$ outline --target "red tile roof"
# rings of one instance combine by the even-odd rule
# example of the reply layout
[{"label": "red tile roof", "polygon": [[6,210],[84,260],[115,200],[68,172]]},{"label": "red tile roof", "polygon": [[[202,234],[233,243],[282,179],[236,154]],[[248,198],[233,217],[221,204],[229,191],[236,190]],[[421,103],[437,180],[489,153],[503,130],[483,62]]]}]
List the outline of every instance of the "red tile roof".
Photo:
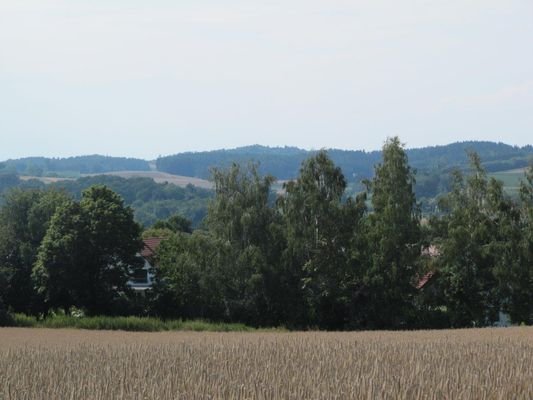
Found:
[{"label": "red tile roof", "polygon": [[431,280],[436,274],[436,271],[430,271],[421,277],[418,281],[415,287],[417,288],[415,289],[421,289],[425,287]]},{"label": "red tile roof", "polygon": [[161,237],[149,237],[151,238],[144,239],[143,242],[144,246],[141,252],[141,256],[145,258],[149,258],[154,256],[161,242],[161,241],[165,239]]}]

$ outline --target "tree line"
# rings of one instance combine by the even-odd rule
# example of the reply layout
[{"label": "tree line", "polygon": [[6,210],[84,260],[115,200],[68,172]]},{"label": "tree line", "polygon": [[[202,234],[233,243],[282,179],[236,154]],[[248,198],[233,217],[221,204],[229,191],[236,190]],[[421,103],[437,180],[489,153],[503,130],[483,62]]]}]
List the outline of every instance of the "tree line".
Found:
[{"label": "tree line", "polygon": [[191,232],[190,222],[178,217],[157,223],[154,230],[144,233],[166,237],[157,251],[156,284],[143,296],[133,294],[126,283],[138,265],[141,229],[133,220],[133,213],[114,192],[101,185],[87,189],[79,201],[57,191],[14,191],[8,195],[0,212],[0,294],[6,309],[34,314],[75,307],[84,309],[88,314],[144,314],[170,318],[201,318],[217,321],[242,322],[256,326],[286,326],[292,328],[353,329],[394,329],[481,326],[492,325],[504,311],[514,323],[533,323],[533,166],[528,170],[520,189],[520,200],[509,199],[500,182],[488,178],[477,153],[470,154],[471,173],[456,171],[452,174],[452,189],[439,199],[439,214],[423,220],[415,194],[416,174],[398,137],[385,141],[381,161],[375,168],[373,178],[364,182],[365,191],[355,196],[347,195],[347,179],[325,150],[316,153],[303,162],[297,178],[284,184],[282,195],[272,192],[273,176],[262,175],[254,163],[212,170],[215,192],[202,227]]},{"label": "tree line", "polygon": [[29,157],[4,161],[4,168],[10,171],[33,176],[51,176],[59,174],[64,175],[78,176],[80,174],[92,174],[116,171],[132,170],[139,171],[150,171],[149,161],[133,158],[104,156],[98,155],[88,155],[86,156],[80,156],[64,158]]},{"label": "tree line", "polygon": [[[465,151],[474,151],[479,154],[488,173],[526,167],[533,154],[533,146],[518,147],[500,143],[477,141],[467,141],[445,145],[406,150],[411,166],[417,169],[417,184],[415,188],[419,201],[424,197],[430,199],[449,190],[449,175],[452,168],[468,169],[468,159],[465,155]],[[298,174],[301,163],[306,159],[315,155],[318,151],[309,151],[291,147],[280,147],[274,148],[256,145],[233,149],[183,153],[160,157],[156,160],[157,170],[174,174],[197,177],[207,179],[211,177],[211,167],[228,168],[234,163],[244,164],[251,160],[259,163],[258,170],[260,174],[271,174],[281,180],[294,179]],[[347,193],[354,194],[364,189],[359,183],[363,179],[373,176],[374,166],[382,157],[381,151],[362,151],[330,149],[327,155],[342,169],[348,184]]]},{"label": "tree line", "polygon": [[[149,227],[159,220],[167,218],[175,214],[180,214],[191,220],[194,227],[200,225],[206,213],[208,200],[212,197],[212,191],[191,185],[184,187],[166,183],[156,183],[153,179],[146,177],[125,178],[111,175],[100,175],[83,177],[75,180],[64,180],[47,184],[35,179],[23,180],[15,173],[0,173],[0,195],[13,188],[30,189],[52,189],[66,192],[71,196],[79,200],[84,190],[94,185],[104,185],[120,195],[126,204],[133,208],[135,220],[145,227]],[[4,200],[0,196],[0,206]]]}]

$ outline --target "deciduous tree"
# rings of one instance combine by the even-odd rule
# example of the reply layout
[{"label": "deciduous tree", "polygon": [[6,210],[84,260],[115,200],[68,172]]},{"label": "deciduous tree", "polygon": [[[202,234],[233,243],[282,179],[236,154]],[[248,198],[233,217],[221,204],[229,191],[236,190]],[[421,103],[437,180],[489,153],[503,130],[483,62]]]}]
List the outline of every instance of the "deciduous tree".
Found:
[{"label": "deciduous tree", "polygon": [[[489,180],[477,154],[470,153],[471,173],[465,178],[459,170],[453,174],[453,190],[442,200],[441,207],[446,214],[442,219],[444,231],[441,243],[440,272],[439,283],[443,288],[445,304],[452,326],[457,327],[490,325],[497,319],[500,303],[496,273],[498,266],[512,250],[508,247],[510,237],[505,237],[502,231],[507,223],[512,224],[509,213],[503,209],[510,206],[504,198],[501,184],[493,179]],[[506,233],[514,236],[512,231]]]},{"label": "deciduous tree", "polygon": [[90,314],[111,313],[113,306],[127,290],[127,282],[131,269],[141,264],[137,254],[141,247],[140,228],[133,220],[133,212],[129,207],[125,207],[121,198],[115,193],[104,186],[94,186],[84,191],[80,202],[70,201],[58,208],[52,219],[41,246],[33,272],[34,281],[40,293],[44,295],[48,307],[61,307],[67,309],[72,306],[85,308]]},{"label": "deciduous tree", "polygon": [[0,213],[0,269],[4,271],[4,287],[2,295],[6,304],[16,312],[33,313],[40,312],[42,300],[37,295],[33,287],[31,276],[32,267],[36,260],[39,247],[53,215],[58,207],[68,201],[68,197],[64,193],[56,191],[23,190],[14,189],[5,196],[5,201]]},{"label": "deciduous tree", "polygon": [[420,214],[414,191],[415,174],[409,165],[406,153],[398,137],[387,139],[382,149],[383,161],[375,167],[375,176],[367,185],[372,207],[367,226],[368,253],[370,258],[364,278],[367,299],[364,305],[366,312],[366,325],[375,328],[399,328],[406,325],[413,317],[412,301],[414,293],[412,281],[417,272],[416,264],[420,253]]},{"label": "deciduous tree", "polygon": [[287,239],[287,247],[284,258],[286,269],[293,282],[297,284],[292,290],[302,298],[303,308],[298,312],[307,324],[339,329],[344,327],[348,320],[347,310],[355,272],[350,261],[350,243],[354,230],[362,216],[364,205],[360,202],[356,203],[351,200],[344,201],[343,197],[346,186],[346,181],[339,167],[335,166],[324,150],[304,162],[297,179],[284,185],[286,193],[280,200],[279,204]]}]

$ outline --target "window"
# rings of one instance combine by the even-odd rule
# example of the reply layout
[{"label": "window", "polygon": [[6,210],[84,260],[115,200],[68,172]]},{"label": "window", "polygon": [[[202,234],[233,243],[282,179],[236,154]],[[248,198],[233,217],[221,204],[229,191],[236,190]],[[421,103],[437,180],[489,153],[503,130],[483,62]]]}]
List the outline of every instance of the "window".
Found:
[{"label": "window", "polygon": [[134,270],[131,280],[132,283],[137,284],[147,284],[148,282],[148,271],[145,269],[139,269],[135,271]]}]

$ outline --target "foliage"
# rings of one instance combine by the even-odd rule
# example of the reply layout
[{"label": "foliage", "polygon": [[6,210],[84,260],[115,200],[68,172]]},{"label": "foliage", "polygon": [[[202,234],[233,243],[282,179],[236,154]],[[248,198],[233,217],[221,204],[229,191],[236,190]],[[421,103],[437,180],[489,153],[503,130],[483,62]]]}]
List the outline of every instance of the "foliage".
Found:
[{"label": "foliage", "polygon": [[[349,153],[318,151],[302,163],[296,177],[273,190],[274,177],[261,174],[262,166],[252,163],[212,169],[213,191],[155,183],[147,178],[91,177],[52,185],[66,192],[14,189],[5,196],[0,213],[0,310],[7,317],[7,310],[36,315],[77,307],[83,315],[138,315],[244,323],[251,326],[286,326],[290,328],[349,329],[402,329],[418,327],[491,326],[503,311],[516,323],[532,324],[533,206],[533,168],[528,170],[517,192],[521,198],[507,196],[502,183],[488,176],[478,154],[470,153],[471,169],[459,168],[447,180],[450,192],[429,203],[437,212],[428,220],[421,218],[421,207],[416,198],[418,184],[408,156],[421,157],[415,150],[407,151],[397,137],[386,140],[372,178],[365,181],[366,191],[354,197],[345,175],[333,157],[349,157]],[[141,230],[129,205],[136,207],[137,219],[150,219],[153,226],[143,231],[143,237],[155,236],[165,238],[151,261],[156,282],[150,290],[133,293],[126,282],[141,266]],[[494,162],[506,148],[512,156],[524,149],[479,144]],[[445,190],[440,179],[424,172],[425,190]],[[176,208],[189,207],[207,215],[203,223]],[[282,150],[287,157],[305,154],[292,148]],[[263,147],[248,148],[255,155],[269,154]],[[102,181],[111,186],[92,186],[80,193],[87,185]],[[434,149],[445,157],[453,157],[442,148]]]},{"label": "foliage", "polygon": [[91,315],[109,311],[111,306],[118,301],[128,288],[126,284],[131,270],[141,264],[137,254],[141,247],[139,226],[133,221],[133,213],[131,209],[124,206],[122,199],[115,193],[104,186],[94,186],[84,191],[80,202],[70,201],[59,208],[53,217],[42,243],[33,272],[34,281],[39,292],[45,296],[45,302],[48,308],[60,307],[66,309],[74,306],[87,309]]},{"label": "foliage", "polygon": [[[523,258],[522,224],[519,211],[514,203],[504,195],[501,183],[492,178],[489,180],[477,154],[470,153],[472,174],[465,178],[461,172],[455,172],[452,192],[442,200],[441,207],[446,213],[438,223],[440,231],[442,255],[439,261],[441,274],[440,285],[443,286],[444,302],[453,326],[481,326],[490,325],[496,321],[500,310],[509,311],[520,304],[526,308],[531,307],[531,291],[523,287],[528,278],[522,275],[527,271],[528,262]],[[514,297],[512,293],[516,294],[520,300]],[[516,313],[512,317],[516,322]],[[522,294],[515,293],[518,289]],[[517,285],[522,287],[521,291]]]},{"label": "foliage", "polygon": [[6,169],[13,169],[22,174],[37,176],[44,176],[53,173],[65,173],[77,175],[82,174],[91,174],[125,170],[146,171],[150,169],[147,161],[138,159],[121,157],[114,157],[95,155],[83,156],[63,158],[28,157],[15,160],[9,160],[4,163]]},{"label": "foliage", "polygon": [[324,150],[304,162],[297,180],[287,183],[284,187],[286,195],[278,200],[283,220],[287,243],[287,248],[284,255],[285,268],[290,275],[290,280],[298,284],[292,288],[293,296],[302,296],[291,301],[295,305],[301,304],[305,309],[293,311],[295,315],[300,315],[305,319],[307,324],[323,326],[339,329],[343,327],[347,319],[350,294],[355,277],[355,271],[349,260],[349,252],[350,242],[364,210],[364,198],[360,199],[354,203],[351,199],[344,203],[343,199],[346,183],[340,168],[336,167]]},{"label": "foliage", "polygon": [[126,179],[121,177],[108,175],[98,175],[100,176],[85,177],[72,181],[63,181],[51,184],[51,187],[64,189],[75,198],[80,200],[82,191],[93,185],[105,185],[120,195],[124,200],[125,204],[131,206],[134,210],[136,221],[147,227],[153,225],[156,221],[168,218],[176,214],[180,214],[191,221],[193,227],[197,227],[205,216],[208,202],[212,195],[212,190],[203,189],[189,185],[184,188],[172,184],[156,183],[153,179],[140,177]]},{"label": "foliage", "polygon": [[253,331],[254,329],[243,324],[215,323],[202,320],[164,320],[152,317],[120,316],[107,316],[77,317],[69,315],[59,314],[42,318],[38,318],[21,314],[15,314],[8,325],[19,327],[46,328],[60,329],[63,328],[71,328],[93,330],[112,330],[146,332],[171,331],[196,331],[225,332]]},{"label": "foliage", "polygon": [[8,312],[4,303],[1,297],[0,298],[0,327],[9,326],[11,326],[13,322],[11,316]]},{"label": "foliage", "polygon": [[[515,147],[501,143],[483,142],[458,142],[444,146],[437,146],[405,150],[412,166],[418,170],[420,178],[416,190],[418,197],[432,198],[449,190],[449,174],[455,167],[464,170],[468,167],[468,159],[465,155],[467,151],[477,152],[486,163],[487,170],[492,172],[525,167],[533,156],[533,146]],[[294,179],[298,175],[299,167],[304,160],[317,154],[317,151],[307,151],[293,147],[273,148],[256,145],[229,150],[218,150],[206,152],[182,153],[158,158],[156,163],[158,170],[180,175],[190,176],[207,179],[210,175],[210,168],[215,167],[220,169],[229,168],[233,162],[244,165],[252,161],[260,164],[259,173],[264,174],[271,174],[282,180]],[[354,184],[353,194],[364,189],[359,185],[362,180],[372,178],[374,165],[383,157],[381,151],[350,151],[331,149],[328,153],[333,162],[343,170],[348,183]]]},{"label": "foliage", "polygon": [[98,184],[106,185],[124,198],[125,203],[133,208],[136,221],[147,227],[152,225],[159,220],[164,220],[178,213],[191,221],[192,227],[198,227],[206,214],[207,204],[212,195],[212,191],[189,185],[183,188],[173,184],[161,183],[156,183],[153,179],[141,177],[135,178],[125,178],[108,175],[100,175],[80,178],[75,180],[65,180],[52,183],[47,185],[37,179],[21,180],[15,172],[0,172],[0,194],[14,188],[43,190],[50,189],[64,191],[79,200],[83,191],[93,185]]},{"label": "foliage", "polygon": [[[220,170],[231,168],[232,164],[245,165],[250,162],[255,162],[261,166],[259,172],[262,174],[269,173],[274,175],[281,179],[291,178],[295,176],[302,161],[310,155],[306,151],[292,147],[276,148],[272,148],[256,145],[230,150],[219,150],[207,152],[182,153],[173,156],[161,157],[156,160],[157,170],[180,175],[197,177],[206,179],[211,177],[211,169],[216,168]],[[274,158],[274,163],[270,160]]]},{"label": "foliage", "polygon": [[197,231],[190,236],[182,234],[173,235],[161,243],[158,253],[156,276],[157,282],[154,288],[153,308],[156,314],[166,317],[197,318],[222,319],[225,311],[226,311],[222,300],[223,280],[222,272],[218,267],[224,267],[227,258],[224,252],[227,248],[217,243],[212,237]]},{"label": "foliage", "polygon": [[508,301],[504,303],[504,310],[508,311],[513,321],[517,323],[522,323],[533,324],[533,163],[526,172],[525,180],[521,183],[520,190],[521,205],[520,212],[521,231],[516,235],[510,239],[515,245],[518,244],[515,254],[515,262],[510,265],[505,274],[504,280],[507,291],[504,291],[504,295]]},{"label": "foliage", "polygon": [[372,328],[399,328],[407,325],[412,317],[412,300],[414,293],[412,282],[417,272],[417,261],[419,257],[421,245],[420,226],[420,215],[414,191],[415,181],[414,173],[408,163],[407,154],[396,136],[387,140],[383,147],[383,162],[377,165],[374,178],[367,184],[373,210],[367,221],[367,246],[370,259],[363,278],[365,309],[368,314],[365,316],[366,322]]},{"label": "foliage", "polygon": [[142,232],[142,238],[145,239],[156,237],[159,238],[167,238],[171,237],[176,233],[171,230],[167,228],[152,228],[154,227],[146,229]]},{"label": "foliage", "polygon": [[3,274],[5,283],[3,294],[4,301],[16,312],[34,313],[40,311],[42,300],[34,290],[31,278],[32,267],[36,260],[38,249],[56,209],[69,200],[62,192],[52,191],[27,191],[16,189],[8,193],[4,199],[4,204],[0,211],[0,274]]},{"label": "foliage", "polygon": [[274,300],[280,288],[273,279],[278,276],[271,270],[276,267],[271,228],[275,221],[275,212],[269,205],[271,177],[261,178],[254,164],[242,169],[235,164],[227,171],[213,170],[216,196],[210,204],[206,221],[210,233],[196,232],[190,236],[178,235],[164,242],[159,252],[158,269],[160,285],[155,290],[158,303],[173,304],[174,308],[158,307],[167,314],[182,316],[186,318],[205,318],[244,322],[254,324],[276,324],[280,304]]},{"label": "foliage", "polygon": [[2,193],[8,189],[19,186],[21,183],[21,181],[19,177],[15,172],[1,171],[0,172],[0,193]]},{"label": "foliage", "polygon": [[213,169],[213,178],[215,189],[215,197],[209,204],[206,226],[211,234],[220,252],[218,256],[219,265],[217,269],[226,290],[222,294],[226,309],[225,316],[231,320],[239,320],[254,324],[277,324],[280,304],[275,300],[283,288],[277,280],[278,242],[276,235],[276,227],[278,220],[271,203],[271,188],[274,178],[270,176],[261,176],[258,171],[258,165],[252,164],[242,167],[234,163],[231,168],[224,170]]},{"label": "foliage", "polygon": [[[363,328],[402,328],[420,326],[483,326],[493,324],[500,310],[510,312],[514,321],[531,321],[531,284],[528,260],[531,244],[524,239],[527,218],[505,194],[497,180],[488,180],[477,155],[472,155],[474,174],[465,179],[459,170],[452,178],[454,190],[440,202],[442,216],[433,218],[430,225],[422,229],[420,209],[415,196],[415,174],[408,162],[407,153],[397,138],[391,138],[383,146],[383,162],[377,165],[374,178],[367,182],[368,192],[354,199],[345,194],[346,182],[343,174],[324,150],[304,162],[296,180],[285,183],[284,192],[273,207],[268,198],[270,177],[261,179],[254,164],[245,169],[235,164],[226,171],[215,170],[215,197],[210,206],[206,225],[207,231],[187,236],[174,236],[160,252],[160,287],[155,290],[159,302],[155,309],[162,310],[161,304],[172,305],[169,314],[262,324],[283,324],[290,327],[317,327],[330,329]],[[416,290],[417,280],[427,271],[434,271],[438,283],[428,291]],[[440,255],[426,256],[422,252],[432,245]],[[367,210],[367,195],[370,200],[371,212]]]},{"label": "foliage", "polygon": [[192,222],[186,218],[178,214],[175,214],[165,220],[156,221],[152,227],[154,229],[167,229],[175,233],[180,232],[188,233],[192,233]]}]

